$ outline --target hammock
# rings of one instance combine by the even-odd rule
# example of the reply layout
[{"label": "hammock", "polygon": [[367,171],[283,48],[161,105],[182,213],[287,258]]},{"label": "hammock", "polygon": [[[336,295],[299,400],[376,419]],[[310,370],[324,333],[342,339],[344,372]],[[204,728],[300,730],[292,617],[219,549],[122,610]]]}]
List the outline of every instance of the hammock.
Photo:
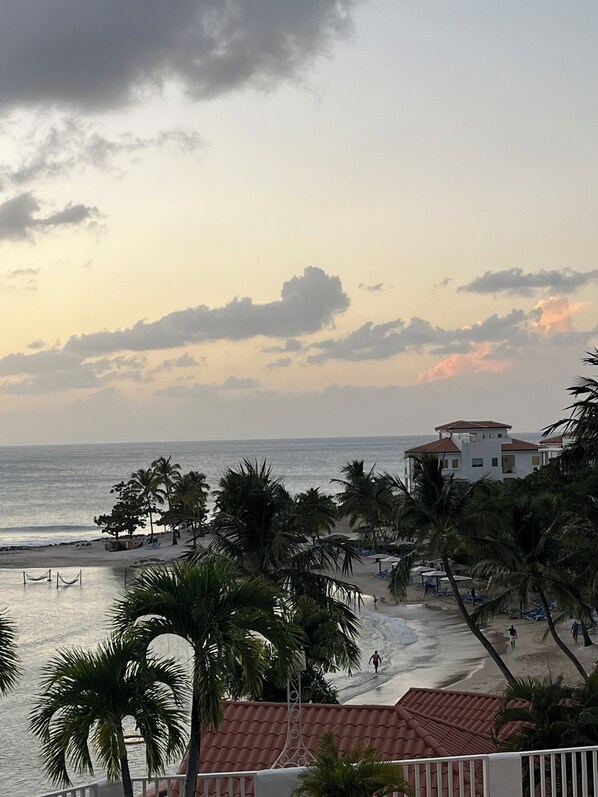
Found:
[{"label": "hammock", "polygon": [[76,577],[71,580],[67,580],[62,577],[58,571],[56,577],[56,586],[57,590],[60,586],[71,586],[77,583],[77,582],[82,583],[82,571],[80,570]]},{"label": "hammock", "polygon": [[29,581],[34,582],[47,581],[51,581],[51,569],[49,569],[41,575],[34,576],[23,570],[23,584],[25,584]]}]

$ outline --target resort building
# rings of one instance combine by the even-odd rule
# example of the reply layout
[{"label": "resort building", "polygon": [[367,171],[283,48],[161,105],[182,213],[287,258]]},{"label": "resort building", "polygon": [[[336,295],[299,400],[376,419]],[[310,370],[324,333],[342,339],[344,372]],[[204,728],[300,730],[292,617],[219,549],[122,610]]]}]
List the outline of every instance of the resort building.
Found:
[{"label": "resort building", "polygon": [[405,451],[405,472],[407,484],[411,484],[415,459],[425,454],[435,455],[442,463],[445,471],[464,481],[473,482],[485,477],[501,481],[511,478],[522,478],[539,469],[543,463],[542,445],[511,437],[509,433],[511,425],[494,421],[474,421],[458,420],[436,427],[439,436],[437,440],[410,449]]}]

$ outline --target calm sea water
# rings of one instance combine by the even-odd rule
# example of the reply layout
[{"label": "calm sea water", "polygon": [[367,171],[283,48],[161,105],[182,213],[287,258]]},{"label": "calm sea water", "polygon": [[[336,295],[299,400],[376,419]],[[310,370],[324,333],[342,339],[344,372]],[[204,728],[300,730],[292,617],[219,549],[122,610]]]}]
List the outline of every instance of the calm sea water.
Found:
[{"label": "calm sea water", "polygon": [[[290,493],[299,493],[310,487],[320,487],[323,491],[333,493],[338,489],[330,480],[340,477],[341,468],[349,461],[362,458],[368,467],[376,464],[378,470],[404,475],[404,450],[431,440],[433,436],[397,436],[393,437],[375,437],[151,443],[0,447],[0,546],[49,544],[96,537],[99,531],[93,522],[93,517],[110,510],[113,503],[109,490],[114,483],[128,478],[136,469],[149,467],[152,461],[161,456],[170,456],[186,470],[196,469],[205,473],[211,486],[215,488],[222,473],[245,458],[269,461],[276,475],[283,476]],[[523,439],[537,440],[538,434],[522,434]]]},{"label": "calm sea water", "polygon": [[127,478],[137,469],[149,467],[152,461],[161,456],[170,456],[185,470],[196,469],[205,473],[211,486],[215,488],[222,473],[245,458],[269,461],[276,475],[283,476],[287,488],[294,494],[312,487],[321,487],[323,491],[334,492],[338,489],[330,480],[341,476],[340,470],[349,460],[362,459],[369,465],[403,475],[404,450],[431,439],[427,437],[404,437],[190,442],[10,447],[0,448],[0,545],[36,545],[97,537],[99,532],[93,521],[94,516],[110,510],[114,500],[109,491],[114,483]]}]

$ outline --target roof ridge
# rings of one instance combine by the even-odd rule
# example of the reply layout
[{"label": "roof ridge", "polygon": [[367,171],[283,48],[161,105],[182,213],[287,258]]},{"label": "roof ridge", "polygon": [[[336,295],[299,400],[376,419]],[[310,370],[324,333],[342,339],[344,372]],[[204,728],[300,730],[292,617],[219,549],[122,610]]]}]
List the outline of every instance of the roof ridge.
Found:
[{"label": "roof ridge", "polygon": [[478,692],[463,690],[449,689],[430,687],[410,687],[406,693],[398,700],[396,705],[400,704],[410,693],[417,693],[421,692],[432,693],[438,693],[447,696],[447,695],[456,694],[470,696],[474,696],[479,698],[488,697],[496,697],[500,698],[502,696],[494,693]]}]

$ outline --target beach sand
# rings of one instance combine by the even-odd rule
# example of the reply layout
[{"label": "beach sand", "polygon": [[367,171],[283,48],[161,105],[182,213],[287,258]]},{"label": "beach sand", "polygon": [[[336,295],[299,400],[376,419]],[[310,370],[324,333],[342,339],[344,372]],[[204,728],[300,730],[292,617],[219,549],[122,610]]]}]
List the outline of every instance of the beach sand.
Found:
[{"label": "beach sand", "polygon": [[[426,671],[418,674],[418,684],[480,692],[501,693],[505,685],[503,676],[482,647],[471,635],[460,617],[451,596],[440,598],[431,597],[424,599],[420,586],[409,587],[407,600],[396,603],[388,594],[387,581],[376,576],[376,564],[366,559],[358,564],[349,580],[361,590],[364,596],[364,609],[403,619],[418,628],[418,634],[430,633],[439,638],[442,646],[440,657],[444,664],[425,667]],[[188,550],[183,537],[176,546],[171,545],[171,534],[160,534],[161,548],[110,552],[105,549],[105,538],[84,546],[71,543],[0,551],[0,568],[22,569],[33,574],[48,568],[78,569],[88,567],[104,567],[119,568],[149,565],[175,559]],[[500,615],[488,624],[484,632],[503,655],[508,666],[516,677],[542,677],[562,675],[568,682],[577,683],[580,679],[576,670],[550,637],[546,637],[546,623],[515,619],[513,623],[519,633],[515,649],[509,648],[507,630],[512,621],[504,615]],[[560,630],[561,637],[576,654],[587,670],[591,670],[598,655],[598,645],[583,648],[582,637],[576,646],[566,623]],[[409,685],[409,673],[404,673],[402,678],[386,688],[378,689],[378,703],[384,695],[391,703],[394,694],[403,693]],[[373,604],[372,595],[377,595],[377,609]]]}]

